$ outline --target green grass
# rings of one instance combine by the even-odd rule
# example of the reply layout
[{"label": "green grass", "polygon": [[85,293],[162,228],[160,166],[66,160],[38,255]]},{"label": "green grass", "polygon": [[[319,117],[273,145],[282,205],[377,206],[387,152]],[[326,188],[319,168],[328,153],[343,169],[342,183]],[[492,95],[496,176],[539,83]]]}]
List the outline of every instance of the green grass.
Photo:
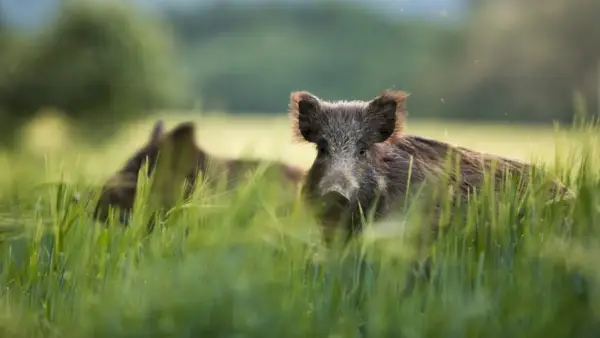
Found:
[{"label": "green grass", "polygon": [[[359,330],[371,337],[594,337],[600,333],[597,290],[600,285],[598,231],[600,191],[596,129],[554,135],[553,129],[456,125],[440,123],[414,123],[407,127],[413,133],[445,139],[457,144],[517,158],[539,157],[579,194],[573,208],[565,210],[556,205],[544,206],[544,200],[532,198],[526,202],[536,211],[519,226],[514,225],[514,199],[510,193],[497,197],[483,193],[465,209],[456,210],[458,219],[431,250],[435,258],[433,282],[423,283],[408,298],[401,298],[408,264],[416,249],[408,236],[371,236],[371,228],[363,240],[346,250],[325,251],[320,244],[317,224],[300,205],[280,209],[278,191],[260,179],[236,189],[234,195],[213,194],[200,188],[188,203],[176,205],[158,231],[148,238],[143,233],[146,193],[139,197],[132,226],[124,230],[113,224],[106,230],[91,222],[86,197],[74,203],[72,195],[102,181],[146,138],[152,119],[137,126],[130,126],[104,149],[91,149],[68,139],[49,148],[50,142],[30,142],[20,155],[5,154],[0,165],[0,226],[3,232],[0,247],[0,336],[16,337],[359,337]],[[199,142],[212,153],[232,156],[243,155],[249,140],[257,140],[254,156],[279,158],[308,167],[313,157],[311,147],[287,144],[290,135],[284,120],[225,120],[213,117],[198,118]],[[407,233],[421,225],[418,212],[406,215]],[[167,119],[169,127],[182,117]]]}]

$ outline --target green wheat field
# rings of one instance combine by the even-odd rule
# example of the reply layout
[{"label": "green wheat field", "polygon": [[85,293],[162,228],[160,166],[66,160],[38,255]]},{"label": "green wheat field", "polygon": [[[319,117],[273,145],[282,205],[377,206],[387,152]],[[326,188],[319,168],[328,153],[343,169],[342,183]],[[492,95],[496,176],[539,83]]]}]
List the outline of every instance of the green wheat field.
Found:
[{"label": "green wheat field", "polygon": [[[541,127],[463,124],[436,121],[408,123],[406,132],[431,137],[474,149],[535,162],[557,175],[577,193],[576,202],[568,211],[535,199],[525,201],[536,211],[517,227],[512,220],[515,210],[510,194],[497,197],[482,192],[430,250],[434,258],[432,281],[420,283],[409,297],[401,297],[409,261],[416,249],[405,235],[378,235],[370,227],[360,242],[345,249],[324,250],[315,221],[298,205],[285,209],[271,185],[258,177],[228,194],[211,194],[199,188],[192,199],[173,208],[158,231],[146,237],[143,230],[147,184],[144,177],[131,226],[125,229],[114,223],[103,229],[89,217],[93,192],[147,138],[155,117],[127,126],[103,147],[88,145],[58,119],[47,114],[25,128],[21,152],[0,154],[0,337],[426,337],[600,337],[600,253],[599,238],[600,205],[599,128],[592,126]],[[293,144],[286,117],[271,118],[171,114],[163,119],[169,128],[181,121],[196,121],[198,145],[218,156],[279,159],[308,169],[315,153],[311,145]],[[419,216],[406,218],[407,229],[419,226]]]}]

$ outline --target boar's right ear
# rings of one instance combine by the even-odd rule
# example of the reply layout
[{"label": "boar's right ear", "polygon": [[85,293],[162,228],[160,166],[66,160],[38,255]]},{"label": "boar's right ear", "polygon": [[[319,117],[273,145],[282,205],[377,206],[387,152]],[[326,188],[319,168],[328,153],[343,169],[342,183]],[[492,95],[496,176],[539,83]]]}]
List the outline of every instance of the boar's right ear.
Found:
[{"label": "boar's right ear", "polygon": [[163,151],[167,152],[165,158],[170,157],[172,168],[179,171],[188,173],[193,170],[197,162],[198,148],[195,141],[195,125],[191,122],[184,122],[175,127],[175,128],[166,135],[159,146],[159,151]]},{"label": "boar's right ear", "polygon": [[184,181],[196,168],[198,159],[198,148],[195,142],[195,128],[192,122],[186,122],[180,124],[162,138],[158,146],[159,152],[157,164],[154,173],[154,181],[151,191],[151,198],[163,207],[171,207],[175,201],[182,185]]},{"label": "boar's right ear", "polygon": [[183,122],[176,126],[173,130],[168,133],[167,137],[173,140],[178,146],[182,146],[186,144],[188,145],[192,144],[195,145],[195,125],[191,122]]},{"label": "boar's right ear", "polygon": [[291,93],[289,105],[289,113],[292,123],[292,132],[295,138],[299,140],[303,139],[309,142],[316,142],[316,135],[318,132],[318,125],[315,121],[315,118],[320,109],[320,99],[314,95],[306,91],[296,91]]},{"label": "boar's right ear", "polygon": [[161,119],[155,122],[155,123],[150,136],[149,143],[153,144],[158,142],[160,138],[164,133],[164,123]]},{"label": "boar's right ear", "polygon": [[367,119],[370,129],[371,141],[375,143],[383,142],[403,132],[405,117],[405,101],[408,96],[406,92],[395,90],[386,90],[380,95],[370,101],[367,107]]}]

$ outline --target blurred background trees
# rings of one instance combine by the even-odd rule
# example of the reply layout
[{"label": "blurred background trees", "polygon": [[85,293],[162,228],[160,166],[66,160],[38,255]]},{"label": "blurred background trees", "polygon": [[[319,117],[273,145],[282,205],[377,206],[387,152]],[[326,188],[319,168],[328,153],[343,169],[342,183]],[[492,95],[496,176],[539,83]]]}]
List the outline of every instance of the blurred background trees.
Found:
[{"label": "blurred background trees", "polygon": [[0,111],[2,135],[6,137],[40,109],[47,106],[59,108],[83,130],[90,128],[105,137],[118,122],[140,117],[157,109],[188,109],[197,101],[203,109],[243,113],[285,114],[289,91],[305,88],[325,98],[368,98],[391,86],[412,93],[408,106],[411,118],[458,118],[508,122],[549,123],[555,120],[569,122],[573,116],[573,93],[584,96],[591,112],[597,113],[600,70],[600,2],[581,0],[521,0],[453,1],[462,4],[449,11],[431,0],[425,15],[412,14],[397,5],[371,2],[313,1],[189,2],[139,1],[131,6],[106,2],[56,2],[57,12],[41,20],[22,17],[21,21],[38,24],[32,30],[0,28]]},{"label": "blurred background trees", "polygon": [[10,141],[10,132],[24,123],[41,109],[50,108],[63,111],[80,130],[91,136],[106,137],[114,128],[115,122],[124,122],[152,109],[172,106],[185,92],[186,87],[178,76],[178,57],[169,30],[158,22],[147,18],[133,8],[114,2],[100,3],[78,2],[63,2],[57,18],[31,37],[23,38],[23,47],[9,49],[15,52],[3,62],[4,68],[0,78],[0,109],[5,112],[2,125],[6,141]]}]

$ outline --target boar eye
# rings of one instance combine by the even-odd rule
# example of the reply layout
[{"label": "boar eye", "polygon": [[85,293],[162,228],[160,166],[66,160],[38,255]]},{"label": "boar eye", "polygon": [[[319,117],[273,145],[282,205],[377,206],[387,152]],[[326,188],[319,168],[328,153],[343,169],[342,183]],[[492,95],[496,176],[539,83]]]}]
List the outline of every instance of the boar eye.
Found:
[{"label": "boar eye", "polygon": [[326,145],[321,143],[317,145],[317,149],[319,154],[325,154],[327,151]]},{"label": "boar eye", "polygon": [[359,155],[361,156],[365,156],[367,152],[367,148],[365,147],[361,147],[359,151]]}]

